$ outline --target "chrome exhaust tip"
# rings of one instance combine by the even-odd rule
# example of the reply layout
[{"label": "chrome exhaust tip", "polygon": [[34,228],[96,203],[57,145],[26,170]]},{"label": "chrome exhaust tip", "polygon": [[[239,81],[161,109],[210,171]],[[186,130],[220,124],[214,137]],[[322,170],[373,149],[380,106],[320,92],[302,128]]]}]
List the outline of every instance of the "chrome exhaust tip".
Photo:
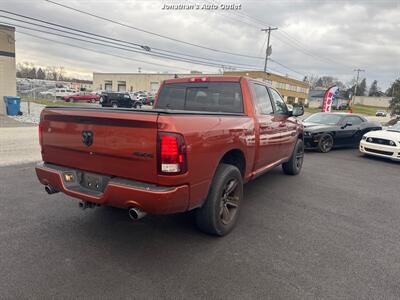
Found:
[{"label": "chrome exhaust tip", "polygon": [[148,214],[144,212],[137,208],[135,208],[133,207],[128,210],[129,217],[133,220],[138,220],[142,218]]},{"label": "chrome exhaust tip", "polygon": [[100,205],[86,201],[80,201],[79,204],[78,203],[80,209],[84,210],[88,208],[95,208],[95,206],[100,206]]},{"label": "chrome exhaust tip", "polygon": [[53,186],[47,185],[45,187],[45,191],[50,195],[56,193],[60,192],[59,191],[52,187]]}]

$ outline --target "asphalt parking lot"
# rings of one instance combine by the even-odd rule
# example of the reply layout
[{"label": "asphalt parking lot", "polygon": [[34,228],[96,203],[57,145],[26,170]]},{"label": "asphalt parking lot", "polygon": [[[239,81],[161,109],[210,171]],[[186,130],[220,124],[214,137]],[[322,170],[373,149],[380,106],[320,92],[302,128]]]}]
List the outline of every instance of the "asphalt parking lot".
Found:
[{"label": "asphalt parking lot", "polygon": [[190,215],[149,216],[138,222],[132,222],[125,211],[103,207],[83,211],[79,209],[77,201],[62,194],[48,196],[36,179],[32,164],[0,167],[0,298],[90,298],[249,299],[400,299],[400,215],[399,176],[400,164],[382,160],[361,157],[356,149],[346,149],[324,154],[307,152],[302,175],[294,177],[284,176],[279,167],[245,186],[245,201],[237,228],[227,237],[217,239],[196,231]]}]

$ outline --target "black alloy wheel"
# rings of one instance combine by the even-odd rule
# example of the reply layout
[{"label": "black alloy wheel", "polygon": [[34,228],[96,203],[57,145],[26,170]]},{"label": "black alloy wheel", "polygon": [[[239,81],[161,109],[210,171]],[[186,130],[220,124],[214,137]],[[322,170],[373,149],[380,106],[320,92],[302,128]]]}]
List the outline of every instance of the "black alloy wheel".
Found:
[{"label": "black alloy wheel", "polygon": [[230,165],[221,163],[218,167],[213,180],[206,200],[202,207],[198,208],[196,211],[196,223],[200,230],[212,235],[223,236],[229,233],[236,225],[243,196],[243,188],[242,175],[237,167]]},{"label": "black alloy wheel", "polygon": [[332,150],[333,146],[333,139],[332,135],[328,134],[324,134],[319,138],[318,145],[318,150],[323,153],[326,153]]},{"label": "black alloy wheel", "polygon": [[302,139],[298,139],[294,148],[293,152],[289,161],[282,164],[282,168],[285,174],[291,175],[295,175],[299,174],[302,168],[303,163],[304,159],[304,144]]},{"label": "black alloy wheel", "polygon": [[220,211],[219,213],[222,223],[226,225],[229,225],[235,217],[238,210],[239,202],[239,197],[238,180],[233,179],[226,183],[226,184],[221,196],[220,207]]}]

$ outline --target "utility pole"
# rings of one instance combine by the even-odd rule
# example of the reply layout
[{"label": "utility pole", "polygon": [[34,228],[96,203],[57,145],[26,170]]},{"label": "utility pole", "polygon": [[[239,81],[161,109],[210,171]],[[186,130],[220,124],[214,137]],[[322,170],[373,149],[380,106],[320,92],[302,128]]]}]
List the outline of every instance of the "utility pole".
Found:
[{"label": "utility pole", "polygon": [[268,56],[270,56],[272,52],[272,48],[270,48],[270,35],[272,30],[276,30],[278,29],[277,27],[273,27],[269,26],[268,28],[261,29],[261,31],[264,31],[268,33],[267,44],[266,53],[264,69],[264,72],[268,71],[267,70]]},{"label": "utility pole", "polygon": [[354,69],[354,72],[357,72],[356,83],[355,85],[354,94],[352,98],[352,102],[354,105],[354,102],[357,90],[358,85],[359,77],[360,72],[365,72],[365,70],[359,69]]}]

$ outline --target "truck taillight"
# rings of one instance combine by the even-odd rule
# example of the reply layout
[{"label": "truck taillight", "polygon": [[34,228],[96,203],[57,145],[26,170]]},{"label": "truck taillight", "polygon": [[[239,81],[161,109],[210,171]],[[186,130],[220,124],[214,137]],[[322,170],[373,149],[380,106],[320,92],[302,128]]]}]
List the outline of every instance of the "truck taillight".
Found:
[{"label": "truck taillight", "polygon": [[159,174],[168,175],[173,175],[185,173],[187,169],[186,156],[186,147],[182,136],[178,134],[172,133],[160,132],[158,135],[158,168]]},{"label": "truck taillight", "polygon": [[39,123],[38,130],[39,143],[42,148],[43,145],[43,133],[44,127],[42,123]]},{"label": "truck taillight", "polygon": [[191,82],[207,82],[208,80],[208,78],[206,77],[193,77],[188,80]]}]

